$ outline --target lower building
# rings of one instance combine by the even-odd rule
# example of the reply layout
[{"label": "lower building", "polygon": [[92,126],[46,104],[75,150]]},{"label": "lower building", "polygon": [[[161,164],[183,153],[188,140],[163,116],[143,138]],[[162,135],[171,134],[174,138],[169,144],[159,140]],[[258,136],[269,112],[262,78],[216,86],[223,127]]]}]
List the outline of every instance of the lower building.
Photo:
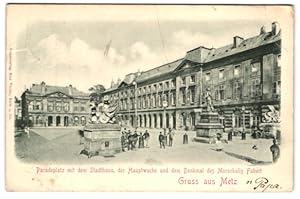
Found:
[{"label": "lower building", "polygon": [[65,87],[61,87],[48,85],[44,82],[40,84],[33,84],[31,88],[26,90],[21,96],[22,108],[22,119],[25,125],[37,127],[60,126],[76,126],[85,125],[89,116],[89,95],[78,90],[70,85]]}]

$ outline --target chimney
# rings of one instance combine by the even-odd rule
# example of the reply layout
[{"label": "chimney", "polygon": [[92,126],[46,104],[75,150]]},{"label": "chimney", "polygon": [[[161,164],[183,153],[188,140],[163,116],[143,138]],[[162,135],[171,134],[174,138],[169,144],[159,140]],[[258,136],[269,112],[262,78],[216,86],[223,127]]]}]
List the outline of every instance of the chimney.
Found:
[{"label": "chimney", "polygon": [[279,23],[277,22],[273,22],[272,25],[272,32],[271,30],[272,34],[273,35],[277,35],[278,34],[280,30]]},{"label": "chimney", "polygon": [[242,37],[236,36],[233,38],[233,48],[237,48],[243,41],[244,39]]},{"label": "chimney", "polygon": [[45,94],[45,91],[46,85],[44,81],[42,81],[41,84],[41,93],[44,94]]},{"label": "chimney", "polygon": [[260,30],[260,35],[266,33],[266,31],[265,26],[262,26]]},{"label": "chimney", "polygon": [[73,94],[73,89],[71,83],[68,88],[68,92],[71,97]]},{"label": "chimney", "polygon": [[113,79],[112,78],[111,84],[111,88],[113,88],[115,84]]}]

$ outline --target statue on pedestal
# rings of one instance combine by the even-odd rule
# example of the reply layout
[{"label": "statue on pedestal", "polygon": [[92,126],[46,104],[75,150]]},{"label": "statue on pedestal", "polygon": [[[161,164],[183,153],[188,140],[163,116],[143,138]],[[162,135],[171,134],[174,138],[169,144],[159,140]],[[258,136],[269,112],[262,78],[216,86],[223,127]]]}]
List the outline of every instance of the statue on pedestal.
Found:
[{"label": "statue on pedestal", "polygon": [[83,132],[84,142],[84,149],[79,154],[86,154],[89,158],[96,155],[100,155],[109,157],[121,151],[121,128],[119,124],[117,124],[115,115],[118,107],[116,102],[110,103],[108,98],[106,95],[101,103],[97,102],[97,100],[91,99],[90,104],[90,116],[88,124],[84,128]]},{"label": "statue on pedestal", "polygon": [[209,87],[208,89],[207,87],[205,97],[207,107],[207,111],[210,112],[214,112],[214,108],[212,102],[212,97],[210,91]]},{"label": "statue on pedestal", "polygon": [[107,96],[105,96],[103,102],[98,104],[94,101],[91,101],[90,104],[90,120],[89,122],[93,124],[93,123],[96,124],[102,123],[103,124],[111,123],[112,124],[116,123],[115,113],[116,113],[117,108],[117,104],[111,104],[109,101]]}]

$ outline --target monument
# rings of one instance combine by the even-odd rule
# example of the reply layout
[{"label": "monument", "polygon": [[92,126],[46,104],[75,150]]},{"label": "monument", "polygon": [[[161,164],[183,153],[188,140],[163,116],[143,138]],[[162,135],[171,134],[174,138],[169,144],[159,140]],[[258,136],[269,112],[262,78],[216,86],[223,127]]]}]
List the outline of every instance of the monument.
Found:
[{"label": "monument", "polygon": [[105,96],[102,104],[92,99],[90,103],[90,117],[88,122],[83,131],[84,137],[84,149],[79,153],[87,155],[89,159],[93,156],[100,155],[107,157],[108,156],[112,156],[117,153],[121,152],[121,128],[119,124],[117,124],[115,116],[116,111],[117,107],[117,104],[111,104],[106,96]]},{"label": "monument", "polygon": [[222,135],[224,126],[220,123],[219,117],[219,113],[215,112],[212,101],[212,97],[210,93],[210,89],[208,88],[207,87],[205,96],[206,106],[206,110],[200,113],[200,121],[195,125],[196,131],[196,137],[193,139],[196,141],[208,143],[210,144],[215,143],[215,138],[216,138],[218,134]]}]

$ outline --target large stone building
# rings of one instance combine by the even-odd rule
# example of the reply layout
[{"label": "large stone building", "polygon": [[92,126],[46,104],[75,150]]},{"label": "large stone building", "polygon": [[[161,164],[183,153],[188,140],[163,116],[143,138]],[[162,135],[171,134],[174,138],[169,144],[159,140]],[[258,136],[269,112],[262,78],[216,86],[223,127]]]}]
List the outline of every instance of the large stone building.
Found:
[{"label": "large stone building", "polygon": [[274,108],[278,111],[280,107],[281,39],[281,35],[278,23],[274,22],[270,31],[266,31],[264,26],[256,36],[246,39],[236,36],[233,37],[232,43],[219,48],[208,48],[201,46],[186,52],[185,57],[152,69],[147,71],[128,74],[123,81],[116,85],[105,91],[104,95],[108,96],[113,100],[118,100],[119,104],[118,118],[123,126],[134,126],[150,128],[160,128],[169,127],[178,129],[187,128],[193,129],[199,117],[199,113],[205,109],[204,96],[207,88],[209,88],[213,98],[213,103],[225,128],[238,128],[240,127],[253,128],[257,127],[262,120],[265,113],[270,111],[270,107]]},{"label": "large stone building", "polygon": [[33,84],[31,88],[26,90],[21,96],[22,108],[22,117],[23,121],[27,122],[29,126],[72,126],[85,125],[87,121],[89,113],[89,98],[88,94],[79,91],[71,85],[64,87],[53,86],[47,85],[44,81],[40,84]]}]

